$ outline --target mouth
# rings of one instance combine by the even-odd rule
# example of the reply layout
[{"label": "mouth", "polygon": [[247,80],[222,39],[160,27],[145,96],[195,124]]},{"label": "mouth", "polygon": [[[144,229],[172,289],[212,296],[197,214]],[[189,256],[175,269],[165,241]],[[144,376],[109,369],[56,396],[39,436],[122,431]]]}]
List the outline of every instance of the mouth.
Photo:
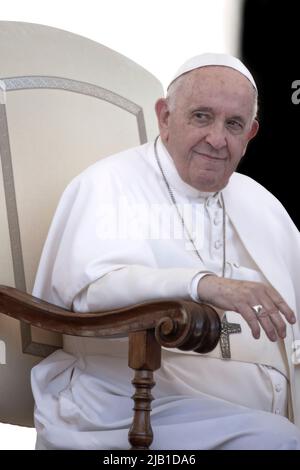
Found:
[{"label": "mouth", "polygon": [[223,161],[227,160],[227,157],[215,157],[211,155],[201,152],[196,151],[194,150],[193,152],[201,157],[202,157],[211,161]]}]

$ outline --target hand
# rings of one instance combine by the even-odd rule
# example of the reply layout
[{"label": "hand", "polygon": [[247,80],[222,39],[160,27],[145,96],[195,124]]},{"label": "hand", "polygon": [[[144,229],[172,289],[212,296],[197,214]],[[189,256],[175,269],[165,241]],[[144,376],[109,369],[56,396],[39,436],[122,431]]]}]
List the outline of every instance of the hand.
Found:
[{"label": "hand", "polygon": [[[286,325],[283,316],[291,324],[296,322],[296,318],[293,312],[276,290],[272,287],[259,282],[241,281],[222,278],[212,275],[207,275],[200,280],[198,284],[198,294],[202,301],[218,308],[239,313],[247,322],[255,339],[260,338],[260,327],[263,328],[268,338],[272,341],[276,341],[278,336],[283,339],[286,335]],[[255,313],[252,307],[256,305],[263,305],[263,310],[259,315]]]}]

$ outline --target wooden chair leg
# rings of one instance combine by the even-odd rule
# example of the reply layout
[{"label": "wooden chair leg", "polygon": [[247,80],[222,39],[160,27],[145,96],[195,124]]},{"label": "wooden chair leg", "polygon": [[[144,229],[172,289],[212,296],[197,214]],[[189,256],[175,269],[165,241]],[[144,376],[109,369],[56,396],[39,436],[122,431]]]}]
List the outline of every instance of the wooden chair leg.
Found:
[{"label": "wooden chair leg", "polygon": [[153,434],[150,415],[151,409],[151,402],[153,398],[151,391],[155,384],[153,376],[153,372],[161,367],[161,347],[155,339],[154,330],[147,330],[130,333],[129,338],[129,367],[136,371],[132,382],[135,388],[135,392],[133,396],[134,404],[134,412],[133,421],[129,433],[129,441],[131,445],[131,449],[149,449],[153,439]]}]

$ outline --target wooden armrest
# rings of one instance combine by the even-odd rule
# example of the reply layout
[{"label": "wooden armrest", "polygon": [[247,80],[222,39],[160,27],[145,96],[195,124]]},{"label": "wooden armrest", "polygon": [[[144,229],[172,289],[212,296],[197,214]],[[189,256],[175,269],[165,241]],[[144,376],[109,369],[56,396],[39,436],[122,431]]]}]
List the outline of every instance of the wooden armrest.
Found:
[{"label": "wooden armrest", "polygon": [[217,345],[221,330],[221,323],[217,312],[211,307],[207,305],[178,299],[167,301],[147,302],[130,307],[103,312],[89,313],[75,313],[51,304],[11,287],[0,286],[0,313],[5,314],[34,326],[68,335],[91,337],[115,337],[129,336],[128,364],[135,372],[132,383],[135,388],[134,399],[134,412],[132,425],[129,431],[129,441],[133,449],[148,449],[153,439],[150,416],[152,396],[151,390],[155,384],[153,377],[153,372],[161,367],[161,346],[204,353],[211,351]]},{"label": "wooden armrest", "polygon": [[154,329],[156,339],[160,345],[171,348],[175,347],[184,350],[193,350],[203,353],[212,350],[218,342],[221,328],[219,316],[211,306],[178,299],[156,302],[147,302],[127,308],[93,313],[75,313],[63,308],[54,305],[11,287],[0,286],[0,313],[8,315],[14,318],[40,328],[69,335],[91,337],[119,337],[126,336],[133,332]]}]

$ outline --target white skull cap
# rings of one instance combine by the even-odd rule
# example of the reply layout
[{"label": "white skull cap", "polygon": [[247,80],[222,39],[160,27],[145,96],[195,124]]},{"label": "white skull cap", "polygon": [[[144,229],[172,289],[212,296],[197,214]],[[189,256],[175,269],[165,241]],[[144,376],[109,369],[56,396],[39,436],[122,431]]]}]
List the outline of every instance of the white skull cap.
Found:
[{"label": "white skull cap", "polygon": [[252,84],[257,92],[257,87],[252,75],[245,65],[237,58],[231,55],[220,53],[205,53],[200,55],[195,56],[186,61],[178,70],[170,83],[167,88],[180,76],[189,72],[195,69],[208,66],[223,66],[231,68],[236,70],[245,76]]}]

